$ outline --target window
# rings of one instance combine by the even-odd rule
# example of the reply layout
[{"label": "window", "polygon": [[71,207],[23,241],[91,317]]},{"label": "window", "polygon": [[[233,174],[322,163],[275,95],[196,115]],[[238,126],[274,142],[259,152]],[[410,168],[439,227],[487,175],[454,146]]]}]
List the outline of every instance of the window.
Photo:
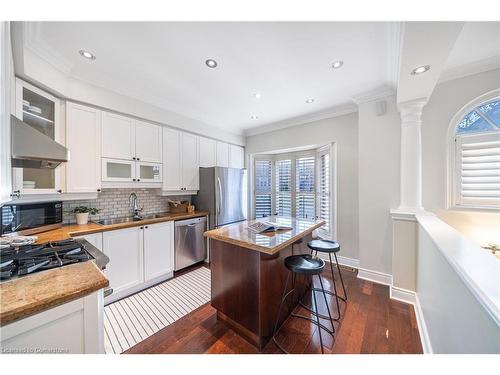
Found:
[{"label": "window", "polygon": [[453,195],[453,207],[500,209],[500,101],[497,97],[485,101],[469,110],[456,121],[454,127],[454,153],[451,159],[453,163]]},{"label": "window", "polygon": [[276,161],[275,165],[276,187],[276,207],[275,214],[282,216],[292,216],[292,160],[288,159],[289,160],[280,160]]},{"label": "window", "polygon": [[255,217],[264,217],[272,214],[272,160],[255,160]]},{"label": "window", "polygon": [[332,226],[331,209],[331,192],[330,188],[331,182],[330,147],[322,149],[290,154],[281,154],[255,159],[255,181],[254,212],[256,218],[272,215],[287,216],[295,216],[300,218],[313,220],[319,218],[326,221],[326,225],[322,228],[321,232],[326,235],[330,234]]},{"label": "window", "polygon": [[307,219],[316,219],[315,196],[315,156],[311,157],[304,157],[296,159],[296,217]]},{"label": "window", "polygon": [[330,160],[330,153],[327,151],[323,151],[319,153],[318,160],[318,185],[317,198],[318,202],[317,207],[318,217],[321,219],[326,221],[325,228],[330,228]]}]

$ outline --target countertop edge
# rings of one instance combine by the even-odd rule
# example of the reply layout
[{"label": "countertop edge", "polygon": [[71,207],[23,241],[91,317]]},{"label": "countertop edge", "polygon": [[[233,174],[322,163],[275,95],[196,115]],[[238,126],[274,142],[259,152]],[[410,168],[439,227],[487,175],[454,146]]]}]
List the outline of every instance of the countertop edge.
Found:
[{"label": "countertop edge", "polygon": [[[85,262],[93,267],[95,272],[96,271],[100,274],[98,279],[83,289],[79,289],[75,288],[74,291],[48,299],[44,301],[33,301],[33,302],[16,309],[0,314],[0,327],[34,315],[72,301],[86,296],[96,291],[109,286],[109,281],[101,270],[97,266],[94,262]],[[15,282],[16,280],[11,281]]]}]

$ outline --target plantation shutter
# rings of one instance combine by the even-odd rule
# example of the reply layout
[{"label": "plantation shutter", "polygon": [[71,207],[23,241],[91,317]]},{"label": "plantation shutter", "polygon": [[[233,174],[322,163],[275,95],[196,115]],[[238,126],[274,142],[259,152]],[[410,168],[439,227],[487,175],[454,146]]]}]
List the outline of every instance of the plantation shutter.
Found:
[{"label": "plantation shutter", "polygon": [[278,160],[275,164],[276,186],[276,214],[282,216],[292,216],[292,160]]},{"label": "plantation shutter", "polygon": [[456,185],[458,205],[465,206],[489,206],[498,208],[500,204],[500,131],[487,134],[481,134],[457,136],[456,141],[456,163],[457,167],[456,176]]},{"label": "plantation shutter", "polygon": [[296,216],[299,218],[309,219],[313,220],[316,216],[315,211],[315,156],[305,157],[296,159]]},{"label": "plantation shutter", "polygon": [[321,231],[326,232],[330,232],[330,164],[330,157],[329,152],[324,152],[319,155],[318,160],[318,190],[317,194],[318,210],[318,214],[319,218],[325,221],[325,225],[321,229]]},{"label": "plantation shutter", "polygon": [[255,160],[255,216],[256,218],[268,216],[272,215],[272,164],[271,160]]}]

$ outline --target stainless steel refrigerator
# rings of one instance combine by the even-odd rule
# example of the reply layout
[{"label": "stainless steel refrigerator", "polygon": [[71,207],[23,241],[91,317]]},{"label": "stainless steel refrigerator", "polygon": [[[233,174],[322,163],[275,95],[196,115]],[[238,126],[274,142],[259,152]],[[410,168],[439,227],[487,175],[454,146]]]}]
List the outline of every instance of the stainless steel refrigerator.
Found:
[{"label": "stainless steel refrigerator", "polygon": [[232,223],[242,221],[247,219],[247,173],[246,169],[218,167],[212,167],[208,168],[199,168],[200,188],[198,194],[192,198],[197,210],[204,210],[209,212],[209,228],[212,229]]}]

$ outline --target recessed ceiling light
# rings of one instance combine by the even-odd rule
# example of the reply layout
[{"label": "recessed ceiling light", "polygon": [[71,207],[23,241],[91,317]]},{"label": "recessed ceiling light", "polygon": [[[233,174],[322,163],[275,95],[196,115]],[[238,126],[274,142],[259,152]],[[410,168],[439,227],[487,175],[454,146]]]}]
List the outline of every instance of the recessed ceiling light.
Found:
[{"label": "recessed ceiling light", "polygon": [[422,74],[430,70],[430,65],[422,65],[424,66],[420,66],[412,70],[411,73],[413,75],[417,75]]},{"label": "recessed ceiling light", "polygon": [[310,98],[311,99],[308,99],[304,102],[308,104],[315,102],[314,101],[314,99]]},{"label": "recessed ceiling light", "polygon": [[344,63],[343,61],[339,60],[335,61],[334,61],[331,66],[334,69],[338,69],[342,67]]},{"label": "recessed ceiling light", "polygon": [[79,54],[83,57],[90,60],[95,60],[96,58],[96,56],[92,53],[88,51],[84,50],[79,50]]},{"label": "recessed ceiling light", "polygon": [[256,115],[252,115],[251,118],[253,120],[257,120],[259,117]]},{"label": "recessed ceiling light", "polygon": [[260,99],[261,98],[261,94],[259,93],[254,93],[255,100],[256,99]]},{"label": "recessed ceiling light", "polygon": [[216,60],[212,59],[207,59],[205,62],[206,65],[210,68],[216,68],[218,64]]}]

